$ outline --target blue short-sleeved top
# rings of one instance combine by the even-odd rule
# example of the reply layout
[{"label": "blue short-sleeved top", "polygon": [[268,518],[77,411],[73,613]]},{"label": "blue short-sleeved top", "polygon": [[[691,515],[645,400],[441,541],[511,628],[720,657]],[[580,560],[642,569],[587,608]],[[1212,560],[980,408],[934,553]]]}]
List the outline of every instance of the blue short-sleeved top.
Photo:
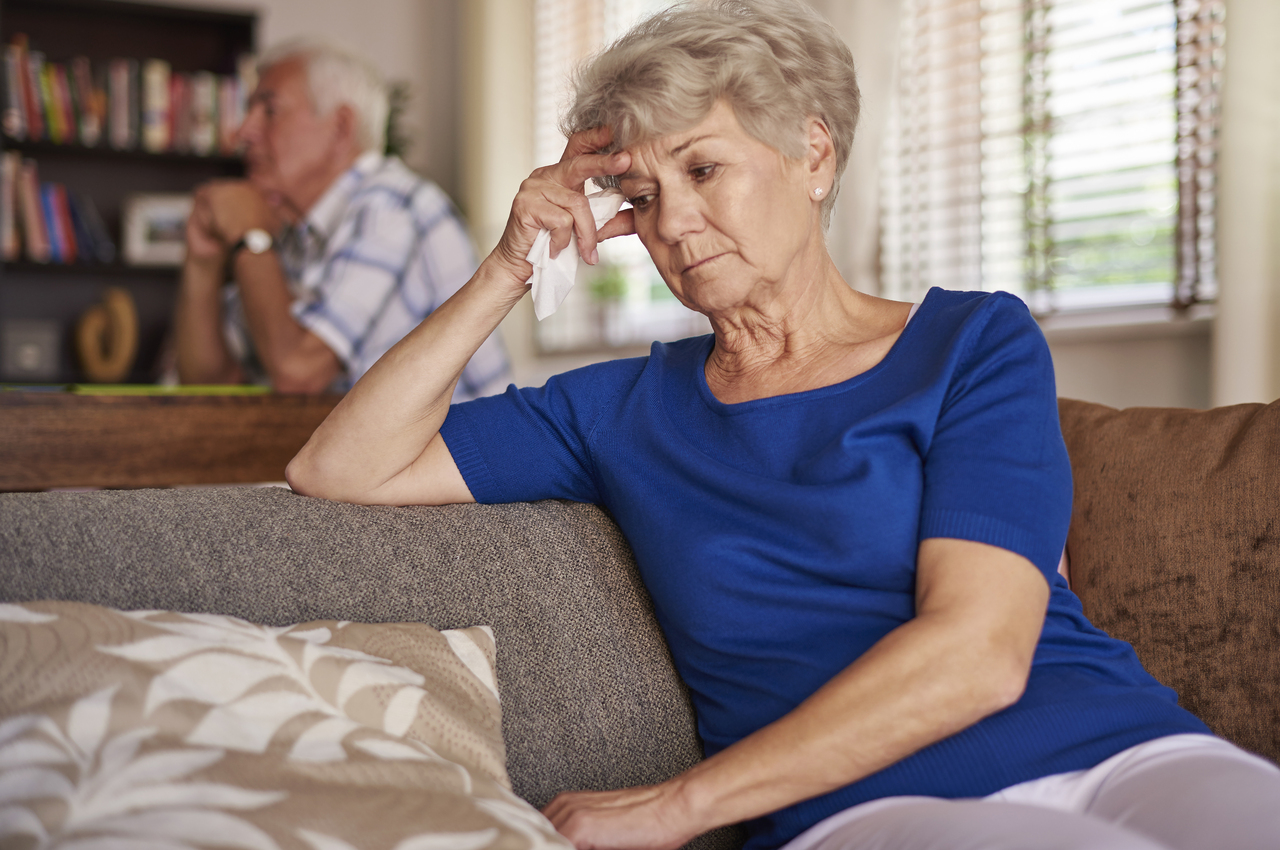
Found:
[{"label": "blue short-sleeved top", "polygon": [[708,756],[787,713],[914,613],[916,553],[920,541],[934,536],[975,540],[1023,554],[1043,572],[1052,589],[1047,616],[1025,694],[1016,704],[871,776],[752,822],[750,848],[777,847],[828,815],[864,801],[892,795],[983,796],[1022,781],[1093,765],[1129,746],[1168,734],[1209,731],[1141,667],[1131,648],[1091,626],[1057,569],[1071,513],[1070,465],[1059,427],[1052,362],[1043,335],[1021,301],[1011,295],[931,290],[885,359],[862,375],[821,389],[733,404],[718,402],[707,386],[704,367],[715,340],[709,336],[653,346],[650,356],[598,364],[558,376],[543,386],[453,406],[441,432],[476,500],[488,503],[560,498],[597,503],[610,510],[632,547],[679,672],[690,689]]}]

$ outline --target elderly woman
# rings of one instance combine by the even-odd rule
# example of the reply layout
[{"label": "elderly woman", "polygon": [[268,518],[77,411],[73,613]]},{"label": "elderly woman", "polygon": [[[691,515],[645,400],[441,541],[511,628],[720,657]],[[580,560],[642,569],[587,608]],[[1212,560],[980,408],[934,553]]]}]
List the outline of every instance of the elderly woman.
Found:
[{"label": "elderly woman", "polygon": [[[918,306],[862,295],[843,282],[826,249],[824,231],[852,139],[859,104],[852,59],[832,29],[800,4],[759,1],[689,5],[661,14],[611,46],[580,74],[565,156],[523,183],[500,242],[469,283],[367,372],[289,467],[288,479],[299,492],[357,503],[411,505],[566,498],[604,505],[631,545],[680,674],[691,690],[707,760],[654,787],[561,794],[545,812],[576,847],[675,847],[716,826],[747,820],[751,847],[1036,848],[1273,848],[1280,831],[1280,770],[1218,739],[1142,669],[1130,648],[1091,627],[1057,569],[1071,509],[1070,469],[1058,425],[1052,365],[1043,337],[1020,301],[1008,295],[931,290]],[[573,248],[592,264],[599,240],[635,231],[677,299],[709,317],[714,334],[653,347],[649,357],[597,364],[522,390],[450,407],[453,385],[469,357],[528,289],[530,247],[544,228],[555,252]],[[596,231],[583,189],[588,179],[619,186],[632,206]]]}]

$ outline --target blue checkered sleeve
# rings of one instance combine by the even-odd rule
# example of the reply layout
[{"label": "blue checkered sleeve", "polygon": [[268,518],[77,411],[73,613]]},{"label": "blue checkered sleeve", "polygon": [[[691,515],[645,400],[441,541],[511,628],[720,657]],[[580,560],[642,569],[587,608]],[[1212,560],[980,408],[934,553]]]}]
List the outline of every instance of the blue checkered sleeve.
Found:
[{"label": "blue checkered sleeve", "polygon": [[[434,184],[423,182],[401,168],[397,172],[375,174],[354,196],[339,225],[325,244],[323,262],[312,264],[302,272],[305,293],[292,307],[296,319],[328,344],[347,367],[348,386],[356,381],[376,360],[463,285],[478,267],[473,247],[447,196]],[[508,358],[497,334],[484,343],[463,372],[454,398],[455,402],[502,391],[509,377]]]}]

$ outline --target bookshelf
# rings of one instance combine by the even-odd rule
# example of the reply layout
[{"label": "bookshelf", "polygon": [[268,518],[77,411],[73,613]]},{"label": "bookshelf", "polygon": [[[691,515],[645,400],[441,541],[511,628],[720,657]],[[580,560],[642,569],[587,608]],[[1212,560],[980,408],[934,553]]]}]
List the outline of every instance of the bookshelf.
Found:
[{"label": "bookshelf", "polygon": [[[142,384],[156,380],[161,350],[170,325],[177,288],[177,269],[171,266],[135,266],[123,262],[122,209],[129,195],[185,192],[212,178],[241,176],[242,164],[235,155],[143,150],[141,143],[123,150],[113,147],[104,126],[101,140],[91,148],[76,141],[21,140],[3,136],[0,147],[37,163],[40,183],[57,183],[91,200],[118,249],[112,262],[40,263],[25,257],[0,264],[0,355],[0,381],[80,382],[85,376],[75,352],[75,325],[83,312],[101,301],[106,286],[127,288],[138,309],[139,351],[126,380]],[[26,34],[30,48],[42,52],[49,63],[68,63],[73,57],[86,56],[94,67],[106,67],[113,59],[164,60],[175,75],[208,71],[221,75],[235,75],[239,58],[255,50],[256,15],[106,0],[0,0],[0,44],[9,45],[16,34]],[[16,366],[12,341],[34,333],[37,340],[55,346],[54,362],[40,361],[45,373],[37,377],[24,371],[31,361]]]}]

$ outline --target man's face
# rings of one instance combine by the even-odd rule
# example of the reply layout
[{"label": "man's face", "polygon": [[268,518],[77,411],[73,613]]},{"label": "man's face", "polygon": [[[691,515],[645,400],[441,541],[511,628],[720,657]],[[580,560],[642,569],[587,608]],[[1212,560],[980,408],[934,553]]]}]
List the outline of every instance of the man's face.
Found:
[{"label": "man's face", "polygon": [[302,61],[290,59],[266,69],[250,99],[246,117],[238,132],[244,145],[248,178],[274,201],[282,200],[299,213],[305,213],[347,164],[340,156],[339,108],[327,116],[318,116],[311,102]]}]

